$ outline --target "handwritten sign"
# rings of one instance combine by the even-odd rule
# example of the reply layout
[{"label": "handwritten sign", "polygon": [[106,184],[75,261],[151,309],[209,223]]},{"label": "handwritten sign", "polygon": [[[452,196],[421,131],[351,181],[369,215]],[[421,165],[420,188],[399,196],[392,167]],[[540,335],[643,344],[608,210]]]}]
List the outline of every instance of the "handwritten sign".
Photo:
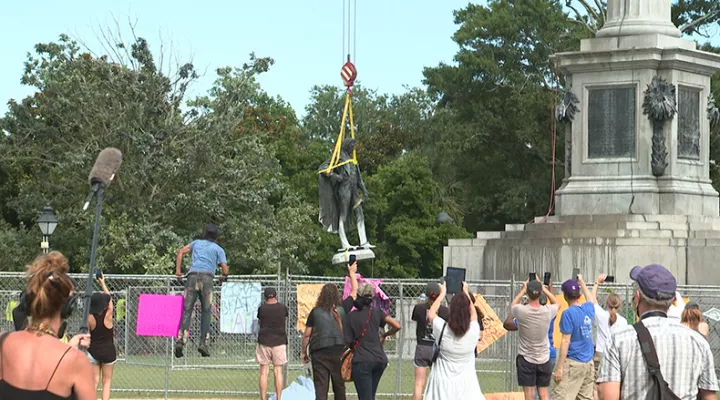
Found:
[{"label": "handwritten sign", "polygon": [[480,353],[506,334],[507,332],[503,327],[503,323],[494,311],[480,294],[475,294],[475,305],[480,308],[484,316],[483,319],[483,325],[484,329],[481,340],[477,345],[477,352]]},{"label": "handwritten sign", "polygon": [[707,311],[703,313],[704,316],[716,322],[720,321],[720,311],[716,308],[712,308]]},{"label": "handwritten sign", "polygon": [[305,332],[307,318],[314,307],[320,294],[324,284],[299,284],[297,287],[297,330],[301,332]]},{"label": "handwritten sign", "polygon": [[183,296],[165,295],[141,294],[139,299],[136,334],[140,336],[167,337],[174,337],[178,335],[183,309]]},{"label": "handwritten sign", "polygon": [[[554,295],[558,299],[559,308],[558,312],[554,321],[553,334],[553,346],[559,349],[561,342],[562,338],[562,334],[560,331],[560,323],[562,314],[569,306],[564,297],[563,293],[559,293]],[[583,305],[586,301],[585,297],[581,295],[579,299],[578,305]]]},{"label": "handwritten sign", "polygon": [[253,323],[257,318],[257,312],[261,302],[261,293],[262,289],[260,283],[231,282],[223,284],[221,291],[220,324],[221,332],[228,333],[247,334],[253,333]]}]

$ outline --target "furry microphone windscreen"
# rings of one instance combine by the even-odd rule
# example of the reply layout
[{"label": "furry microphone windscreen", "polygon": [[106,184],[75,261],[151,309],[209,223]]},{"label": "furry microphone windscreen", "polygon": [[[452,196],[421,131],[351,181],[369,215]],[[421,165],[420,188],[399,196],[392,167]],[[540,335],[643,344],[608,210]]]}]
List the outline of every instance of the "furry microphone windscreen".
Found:
[{"label": "furry microphone windscreen", "polygon": [[103,183],[106,187],[109,186],[122,162],[122,155],[121,151],[115,148],[105,148],[99,155],[89,175],[89,181],[91,185],[98,183]]}]

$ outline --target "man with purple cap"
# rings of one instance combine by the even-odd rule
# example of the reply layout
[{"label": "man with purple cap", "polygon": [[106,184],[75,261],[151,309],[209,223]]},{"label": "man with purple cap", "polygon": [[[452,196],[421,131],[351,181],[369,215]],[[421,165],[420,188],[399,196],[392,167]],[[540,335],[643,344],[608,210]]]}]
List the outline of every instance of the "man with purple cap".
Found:
[{"label": "man with purple cap", "polygon": [[[592,400],[594,396],[595,374],[593,359],[594,355],[593,330],[593,323],[595,315],[593,296],[584,282],[581,275],[577,275],[577,280],[572,279],[564,282],[561,287],[565,299],[570,307],[562,313],[559,326],[562,335],[562,339],[554,377],[556,383],[551,398],[558,400],[572,400],[577,399]],[[587,302],[580,305],[581,290]]]},{"label": "man with purple cap", "polygon": [[[667,318],[667,310],[673,302],[677,287],[676,279],[664,266],[652,264],[645,267],[635,266],[630,273],[630,278],[635,281],[632,305],[640,320],[637,324],[621,328],[614,332],[607,343],[599,369],[597,381],[601,400],[632,399],[645,400],[651,392],[658,396],[657,387],[645,360],[642,348],[651,350],[647,353],[652,354],[650,343],[654,344],[655,353],[662,377],[676,397],[683,400],[698,399],[715,399],[718,386],[714,365],[713,355],[707,341],[698,333],[682,325],[676,320]],[[647,335],[641,347],[639,339]]]}]

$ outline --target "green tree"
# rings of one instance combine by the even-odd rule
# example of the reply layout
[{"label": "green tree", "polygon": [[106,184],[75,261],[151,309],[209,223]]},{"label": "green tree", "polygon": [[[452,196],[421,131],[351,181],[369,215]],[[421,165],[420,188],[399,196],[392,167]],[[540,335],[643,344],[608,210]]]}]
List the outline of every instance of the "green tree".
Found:
[{"label": "green tree", "polygon": [[[452,128],[437,131],[432,146],[442,162],[433,162],[443,174],[443,181],[454,182],[462,188],[461,201],[466,209],[465,226],[470,231],[500,228],[509,221],[524,221],[546,212],[549,198],[552,160],[551,135],[551,107],[557,84],[549,57],[554,53],[578,49],[580,39],[588,36],[583,28],[570,22],[560,1],[532,0],[519,2],[496,0],[484,5],[471,5],[455,13],[455,22],[460,26],[453,38],[461,48],[455,57],[456,65],[442,64],[424,71],[429,93],[439,101],[438,117],[452,122],[443,124]],[[557,167],[556,176],[559,183],[564,155],[562,143],[558,143],[555,161]]]},{"label": "green tree", "polygon": [[[124,160],[115,183],[108,189],[98,265],[114,272],[171,272],[175,249],[197,236],[208,222],[218,222],[233,272],[274,271],[279,260],[297,272],[305,269],[295,256],[307,218],[307,207],[285,183],[270,138],[286,126],[293,126],[294,113],[280,100],[271,98],[261,90],[254,77],[268,69],[272,60],[254,58],[240,69],[219,69],[218,79],[208,95],[190,103],[191,111],[180,112],[188,85],[197,77],[191,64],[180,65],[174,77],[165,76],[158,68],[146,41],[140,38],[130,44],[118,43],[116,51],[127,49],[126,63],[111,62],[107,57],[95,57],[83,52],[65,35],[56,43],[36,45],[36,55],[29,55],[23,82],[35,87],[38,92],[19,103],[13,101],[0,126],[7,133],[0,150],[5,155],[0,162],[2,172],[14,177],[5,213],[18,216],[13,229],[20,232],[33,225],[37,210],[49,200],[62,221],[53,238],[53,246],[67,254],[76,270],[87,264],[92,214],[79,211],[87,191],[86,175],[100,149],[111,146],[121,149]],[[262,108],[276,120],[289,119],[290,123],[282,126],[258,124],[254,110]],[[11,259],[1,259],[9,265],[21,265],[23,260]]]},{"label": "green tree", "polygon": [[368,187],[372,187],[375,194],[364,208],[370,237],[377,238],[378,248],[376,249],[377,259],[374,267],[376,276],[436,278],[442,275],[443,248],[447,243],[447,239],[469,237],[469,233],[462,228],[462,221],[456,221],[456,224],[446,223],[437,224],[436,219],[442,210],[434,195],[437,185],[433,178],[428,159],[411,152],[378,169],[376,174],[366,179]]}]

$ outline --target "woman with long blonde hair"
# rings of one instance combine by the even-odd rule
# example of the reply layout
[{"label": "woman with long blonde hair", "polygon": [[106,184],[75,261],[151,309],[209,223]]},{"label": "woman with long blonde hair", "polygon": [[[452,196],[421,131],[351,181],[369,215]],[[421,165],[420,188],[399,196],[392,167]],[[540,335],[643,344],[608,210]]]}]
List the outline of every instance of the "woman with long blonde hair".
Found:
[{"label": "woman with long blonde hair", "polygon": [[27,268],[29,276],[26,291],[27,310],[30,322],[24,330],[0,335],[0,399],[14,400],[53,399],[96,400],[94,377],[90,362],[84,353],[59,340],[63,319],[68,318],[73,304],[71,299],[75,284],[67,274],[69,269],[67,260],[61,253],[55,251],[40,256]]},{"label": "woman with long blonde hair", "polygon": [[685,307],[682,313],[681,318],[681,323],[686,326],[700,333],[707,339],[709,335],[709,326],[703,319],[702,313],[697,303],[693,302],[689,302]]}]

